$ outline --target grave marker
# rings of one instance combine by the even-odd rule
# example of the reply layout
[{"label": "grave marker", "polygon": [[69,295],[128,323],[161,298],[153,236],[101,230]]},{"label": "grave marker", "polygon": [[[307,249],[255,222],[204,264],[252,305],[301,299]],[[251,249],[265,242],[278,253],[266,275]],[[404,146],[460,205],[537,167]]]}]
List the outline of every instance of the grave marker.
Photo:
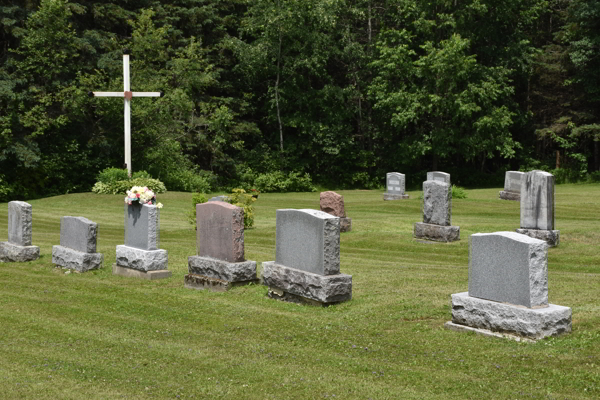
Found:
[{"label": "grave marker", "polygon": [[12,201],[8,203],[8,242],[0,242],[0,262],[21,262],[32,261],[39,258],[39,246],[32,246],[32,206],[28,203],[21,201]]},{"label": "grave marker", "polygon": [[96,253],[97,231],[97,224],[84,217],[78,217],[66,216],[61,218],[60,241],[60,245],[53,246],[52,257],[53,264],[63,267],[81,272],[85,272],[92,269],[101,268],[103,263],[103,254]]},{"label": "grave marker", "polygon": [[428,180],[423,183],[423,222],[417,222],[414,226],[414,237],[418,239],[446,242],[456,241],[460,239],[460,227],[451,225],[452,192],[450,183],[450,175],[442,172],[427,172]]},{"label": "grave marker", "polygon": [[521,186],[521,182],[525,173],[517,171],[506,171],[505,176],[504,190],[499,192],[499,199],[509,200],[520,201]]},{"label": "grave marker", "polygon": [[383,200],[393,200],[408,199],[410,196],[405,194],[405,175],[397,172],[391,172],[386,174],[386,193],[383,194]]},{"label": "grave marker", "polygon": [[320,207],[321,211],[325,212],[332,215],[340,218],[340,232],[344,232],[351,231],[352,226],[352,222],[351,218],[347,218],[346,216],[343,196],[335,192],[332,191],[320,192]]}]

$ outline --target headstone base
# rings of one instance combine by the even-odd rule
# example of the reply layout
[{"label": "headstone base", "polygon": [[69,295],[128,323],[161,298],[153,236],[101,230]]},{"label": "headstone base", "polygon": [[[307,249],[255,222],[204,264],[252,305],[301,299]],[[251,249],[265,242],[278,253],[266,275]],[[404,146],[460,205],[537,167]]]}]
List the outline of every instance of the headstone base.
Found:
[{"label": "headstone base", "polygon": [[350,300],[352,296],[352,276],[344,274],[326,275],[321,275],[284,266],[271,261],[262,263],[262,276],[263,284],[280,291],[293,296],[287,296],[283,295],[278,297],[282,300],[290,301],[290,298],[297,296],[326,305],[337,303]]},{"label": "headstone base", "polygon": [[560,237],[560,230],[546,230],[530,229],[526,229],[520,228],[522,229],[516,229],[517,233],[523,234],[533,238],[543,240],[548,243],[548,247],[555,247],[559,245]]},{"label": "headstone base", "polygon": [[441,242],[451,242],[455,241],[460,240],[460,226],[444,226],[419,222],[414,224],[414,237],[418,239],[422,239]]},{"label": "headstone base", "polygon": [[340,218],[340,232],[347,232],[351,231],[352,227],[352,219],[350,218]]},{"label": "headstone base", "polygon": [[8,242],[0,242],[0,262],[26,262],[35,260],[39,258],[40,251],[38,246],[22,246],[18,245]]},{"label": "headstone base", "polygon": [[535,340],[571,332],[572,308],[550,304],[546,307],[540,308],[530,308],[486,300],[469,296],[467,292],[452,294],[452,323],[478,329],[485,329],[493,332],[506,333]]},{"label": "headstone base", "polygon": [[238,282],[255,281],[257,277],[255,261],[246,261],[233,263],[208,257],[196,256],[190,256],[188,259],[188,270],[190,274],[197,275],[228,282]]},{"label": "headstone base", "polygon": [[171,271],[167,270],[142,271],[125,267],[120,266],[114,263],[112,267],[113,275],[117,275],[127,277],[143,279],[152,280],[168,278],[172,275]]},{"label": "headstone base", "polygon": [[166,250],[145,250],[122,245],[118,245],[116,248],[116,263],[118,266],[146,272],[160,270],[166,270],[168,266],[168,255]]},{"label": "headstone base", "polygon": [[505,200],[520,201],[520,193],[505,191],[500,191],[499,194],[499,198]]},{"label": "headstone base", "polygon": [[203,290],[207,289],[213,291],[219,292],[223,292],[228,290],[234,286],[239,286],[252,283],[257,283],[260,281],[256,279],[244,281],[240,281],[232,282],[201,275],[194,274],[190,273],[185,275],[184,280],[184,286],[190,289]]},{"label": "headstone base", "polygon": [[56,265],[81,272],[85,272],[94,269],[101,268],[103,263],[103,254],[99,253],[87,253],[79,251],[59,245],[54,245],[52,253],[52,263]]},{"label": "headstone base", "polygon": [[452,321],[449,321],[444,324],[444,328],[451,330],[459,332],[473,332],[478,335],[489,337],[503,338],[508,339],[514,340],[518,342],[525,342],[534,343],[538,340],[523,337],[508,333],[504,333],[494,332],[488,329],[476,328],[471,327],[453,323]]},{"label": "headstone base", "polygon": [[394,194],[384,193],[383,195],[383,199],[384,201],[393,200],[397,200],[408,199],[409,197],[409,195],[405,194]]}]

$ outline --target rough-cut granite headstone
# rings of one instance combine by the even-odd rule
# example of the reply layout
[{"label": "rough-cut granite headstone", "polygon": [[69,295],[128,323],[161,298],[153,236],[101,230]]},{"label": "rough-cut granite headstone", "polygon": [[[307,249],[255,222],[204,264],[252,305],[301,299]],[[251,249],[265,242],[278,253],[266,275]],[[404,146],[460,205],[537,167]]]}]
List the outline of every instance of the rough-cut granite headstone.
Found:
[{"label": "rough-cut granite headstone", "polygon": [[427,181],[441,181],[450,184],[451,182],[450,178],[450,174],[444,172],[438,171],[434,171],[430,172],[427,172]]},{"label": "rough-cut granite headstone", "polygon": [[224,202],[216,201],[196,205],[197,235],[197,256],[189,256],[188,261],[188,273],[185,277],[185,287],[198,289],[227,290],[231,285],[252,282],[257,280],[256,269],[256,261],[244,261],[244,209]]},{"label": "rough-cut granite headstone", "polygon": [[[451,217],[452,195],[451,187],[449,183],[442,180],[428,180],[423,183],[423,222],[415,223],[414,230],[414,236],[419,239],[423,239],[435,241],[449,242],[459,240],[460,236],[460,227],[451,225]],[[433,178],[434,173],[428,173],[428,177]]]},{"label": "rough-cut granite headstone", "polygon": [[453,329],[473,330],[488,335],[497,333],[508,334],[535,340],[571,331],[571,308],[548,304],[547,259],[547,246],[545,242],[512,232],[498,232],[487,234],[475,234],[470,239],[469,292],[452,294],[452,321],[445,325]]},{"label": "rough-cut granite headstone", "polygon": [[335,303],[351,299],[352,279],[351,275],[340,274],[340,244],[339,219],[321,211],[306,209],[298,210],[286,209],[276,211],[276,261],[263,263],[263,283],[270,287],[270,296],[292,301],[296,298],[303,298],[323,304]]},{"label": "rough-cut granite headstone", "polygon": [[325,212],[332,215],[340,218],[340,232],[346,232],[351,230],[351,218],[347,218],[345,211],[343,196],[335,192],[332,191],[320,192],[320,207],[321,211]]},{"label": "rough-cut granite headstone", "polygon": [[102,267],[103,259],[103,254],[96,253],[97,231],[97,224],[84,217],[78,217],[66,216],[61,218],[60,245],[53,246],[52,259],[53,264],[81,272]]},{"label": "rough-cut granite headstone", "polygon": [[505,176],[504,190],[499,192],[499,198],[506,200],[513,200],[517,201],[520,200],[521,181],[525,173],[518,171],[506,171]]},{"label": "rough-cut granite headstone", "polygon": [[[141,205],[136,202],[130,205],[125,204],[125,245],[118,245],[116,249],[116,265],[113,269],[113,273],[125,276],[132,276],[149,279],[155,279],[148,276],[156,273],[156,278],[164,278],[170,276],[170,271],[165,271],[168,267],[168,254],[166,250],[158,249],[159,243],[159,210],[157,206],[145,204]],[[137,273],[132,273],[127,269],[139,271]]]},{"label": "rough-cut granite headstone", "polygon": [[391,172],[386,174],[386,193],[384,193],[383,198],[385,200],[392,200],[407,199],[410,197],[405,194],[405,175],[397,172]]},{"label": "rough-cut granite headstone", "polygon": [[469,296],[528,307],[546,306],[548,301],[547,264],[547,244],[543,241],[513,232],[476,233],[470,236],[469,281]]},{"label": "rough-cut granite headstone", "polygon": [[549,246],[553,247],[559,244],[560,232],[554,229],[554,176],[547,172],[535,170],[525,174],[521,182],[520,221],[521,228],[516,230],[518,232],[547,242]]},{"label": "rough-cut granite headstone", "polygon": [[39,258],[39,246],[32,246],[32,206],[26,202],[20,201],[12,201],[8,203],[8,242],[0,242],[0,262],[22,262],[31,261]]}]

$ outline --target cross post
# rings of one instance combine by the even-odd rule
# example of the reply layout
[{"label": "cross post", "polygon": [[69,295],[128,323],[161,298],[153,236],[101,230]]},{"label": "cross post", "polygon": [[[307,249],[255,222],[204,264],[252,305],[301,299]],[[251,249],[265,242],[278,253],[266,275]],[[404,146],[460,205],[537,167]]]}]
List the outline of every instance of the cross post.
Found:
[{"label": "cross post", "polygon": [[130,86],[129,50],[125,49],[123,52],[123,72],[124,92],[104,92],[92,91],[87,94],[91,97],[124,97],[124,113],[125,157],[125,165],[130,177],[132,173],[131,154],[131,129],[130,114],[131,112],[130,105],[132,97],[163,97],[165,92],[131,92]]}]

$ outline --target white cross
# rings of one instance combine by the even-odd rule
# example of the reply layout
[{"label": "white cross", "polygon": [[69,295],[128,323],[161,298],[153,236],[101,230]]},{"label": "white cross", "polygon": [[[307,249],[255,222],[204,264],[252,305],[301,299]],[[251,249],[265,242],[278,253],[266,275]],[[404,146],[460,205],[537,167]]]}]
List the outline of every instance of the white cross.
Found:
[{"label": "white cross", "polygon": [[123,59],[124,92],[88,92],[89,96],[94,97],[124,97],[124,121],[125,143],[125,164],[130,177],[132,172],[131,163],[131,139],[130,116],[130,104],[132,97],[161,97],[165,94],[162,92],[131,92],[130,89],[129,54],[129,50],[124,50]]}]

